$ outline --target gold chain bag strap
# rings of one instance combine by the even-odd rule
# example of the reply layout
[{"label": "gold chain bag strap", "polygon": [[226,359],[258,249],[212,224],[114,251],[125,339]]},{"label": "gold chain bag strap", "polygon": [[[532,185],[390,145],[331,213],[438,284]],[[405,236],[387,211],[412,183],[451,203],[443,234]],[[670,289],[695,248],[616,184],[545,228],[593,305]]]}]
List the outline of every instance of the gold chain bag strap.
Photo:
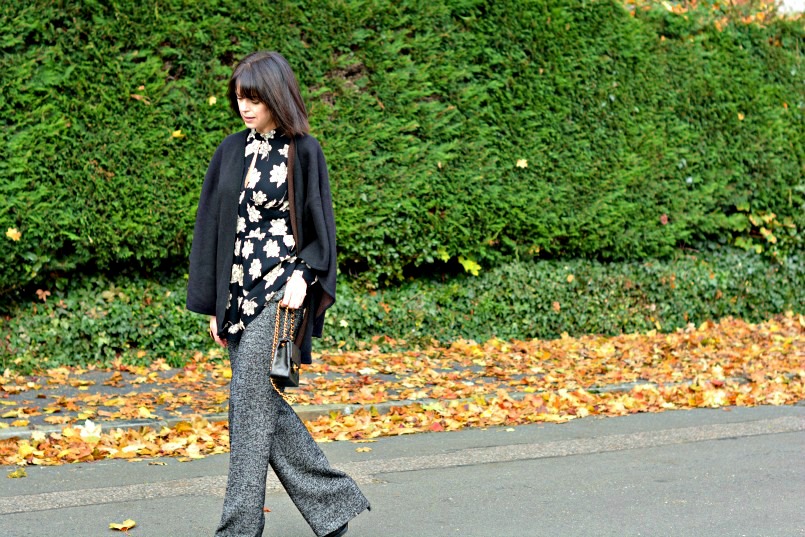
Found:
[{"label": "gold chain bag strap", "polygon": [[301,364],[301,351],[294,341],[293,332],[296,316],[296,310],[283,307],[278,304],[275,322],[273,353],[270,369],[270,379],[275,389],[287,401],[291,402],[281,388],[294,387],[299,386],[299,375]]}]

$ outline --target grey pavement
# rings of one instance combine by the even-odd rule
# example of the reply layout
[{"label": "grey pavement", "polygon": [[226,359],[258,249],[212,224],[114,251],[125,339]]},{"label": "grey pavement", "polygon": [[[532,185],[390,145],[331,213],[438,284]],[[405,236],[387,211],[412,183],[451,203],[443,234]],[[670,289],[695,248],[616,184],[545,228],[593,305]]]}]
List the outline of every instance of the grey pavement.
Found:
[{"label": "grey pavement", "polygon": [[[321,445],[334,465],[350,473],[361,484],[374,509],[353,521],[348,536],[502,537],[511,536],[748,536],[789,537],[805,535],[805,406],[678,411],[613,418],[586,418],[559,425],[546,424],[381,438],[375,443],[338,442]],[[131,518],[138,523],[129,535],[159,537],[212,536],[219,516],[226,476],[227,455],[184,463],[168,458],[158,459],[165,466],[143,462],[109,461],[53,467],[28,467],[28,478],[0,480],[0,537],[46,536],[92,537],[117,535],[107,524]],[[265,536],[306,537],[313,535],[271,473],[266,503],[269,510]],[[371,447],[371,452],[356,452],[356,448]]]}]

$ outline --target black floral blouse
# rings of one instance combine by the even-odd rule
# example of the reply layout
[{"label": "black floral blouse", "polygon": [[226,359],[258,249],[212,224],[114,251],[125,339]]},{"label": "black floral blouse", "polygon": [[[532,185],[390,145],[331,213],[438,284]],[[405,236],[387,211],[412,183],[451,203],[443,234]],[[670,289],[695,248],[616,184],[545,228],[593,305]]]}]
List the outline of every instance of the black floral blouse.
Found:
[{"label": "black floral blouse", "polygon": [[287,180],[287,166],[290,139],[273,131],[263,134],[258,133],[253,129],[247,137],[244,162],[244,186],[240,194],[237,227],[233,263],[230,280],[230,291],[224,326],[228,338],[237,340],[250,321],[257,317],[264,307],[285,284],[295,271],[299,271],[309,285],[315,281],[314,273],[308,265],[296,257],[296,247],[291,227]]}]

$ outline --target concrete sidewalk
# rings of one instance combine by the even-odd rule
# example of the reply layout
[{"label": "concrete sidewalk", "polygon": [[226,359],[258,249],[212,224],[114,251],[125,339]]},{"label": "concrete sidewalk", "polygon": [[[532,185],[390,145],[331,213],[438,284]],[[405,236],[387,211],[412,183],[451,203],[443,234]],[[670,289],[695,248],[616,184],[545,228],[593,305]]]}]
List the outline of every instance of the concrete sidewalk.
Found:
[{"label": "concrete sidewalk", "polygon": [[[332,463],[358,479],[374,508],[352,522],[348,536],[473,536],[770,536],[805,536],[805,406],[679,411],[601,419],[587,418],[560,425],[539,425],[381,438],[375,444],[335,443],[322,445]],[[110,461],[54,467],[27,467],[28,478],[0,480],[0,536],[9,537],[52,535],[82,537],[118,535],[107,524],[133,518],[138,525],[128,533],[133,536],[180,537],[212,535],[219,516],[226,477],[227,456],[213,456],[185,464],[169,458],[140,462]],[[297,537],[314,535],[270,474],[266,535]],[[372,447],[372,452],[356,452],[360,447]]]}]

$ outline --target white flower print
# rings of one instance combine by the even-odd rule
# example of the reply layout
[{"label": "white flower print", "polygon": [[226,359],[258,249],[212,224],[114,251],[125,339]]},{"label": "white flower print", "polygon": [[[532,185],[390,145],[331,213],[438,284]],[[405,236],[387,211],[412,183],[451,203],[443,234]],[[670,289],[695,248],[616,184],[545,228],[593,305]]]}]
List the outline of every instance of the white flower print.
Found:
[{"label": "white flower print", "polygon": [[261,205],[265,203],[267,199],[267,197],[265,193],[261,191],[254,191],[253,194],[252,199],[255,204],[257,206]]},{"label": "white flower print", "polygon": [[230,280],[230,283],[238,283],[241,287],[243,284],[243,266],[239,264],[233,264]]},{"label": "white flower print", "polygon": [[250,222],[258,222],[261,220],[260,211],[255,207],[251,205],[248,205],[247,208],[248,217]]},{"label": "white flower print", "polygon": [[275,165],[272,169],[270,173],[270,181],[277,184],[277,186],[281,186],[285,182],[287,175],[287,168],[284,162],[279,165]]},{"label": "white flower print", "polygon": [[246,145],[245,156],[249,156],[260,149],[261,144],[262,143],[258,140],[251,137],[250,136],[251,142]]},{"label": "white flower print", "polygon": [[271,222],[271,226],[269,232],[271,235],[280,236],[287,234],[287,226],[284,219],[272,219]]},{"label": "white flower print", "polygon": [[[232,266],[231,279],[232,289],[228,301],[229,309],[234,310],[234,322],[226,323],[224,330],[231,334],[242,334],[245,326],[268,301],[277,299],[278,293],[268,289],[282,285],[288,272],[296,262],[295,255],[290,255],[296,247],[288,217],[290,206],[285,186],[289,179],[288,158],[290,154],[290,145],[285,143],[286,137],[276,138],[275,133],[259,134],[253,131],[248,135],[245,150],[245,164],[247,168],[253,168],[240,192],[239,205],[242,216],[238,216],[236,225],[235,262]],[[268,217],[268,210],[280,217]]]},{"label": "white flower print", "polygon": [[244,301],[241,306],[242,310],[242,313],[249,316],[253,315],[257,306],[257,302],[251,299]]},{"label": "white flower print", "polygon": [[254,250],[253,248],[254,244],[250,241],[246,241],[243,245],[242,250],[242,256],[244,259],[248,259],[252,254]]},{"label": "white flower print", "polygon": [[[268,140],[273,139],[276,133],[276,129],[273,129],[263,134],[262,133],[262,138]],[[256,129],[251,128],[249,133],[247,137],[247,141],[256,139],[257,133]]]},{"label": "white flower print", "polygon": [[262,241],[267,233],[262,232],[258,229],[252,229],[246,237],[248,239],[253,238],[259,240],[257,241]]},{"label": "white flower print", "polygon": [[260,180],[261,178],[261,172],[257,168],[253,168],[250,175],[248,177],[246,184],[246,189],[253,189]]},{"label": "white flower print", "polygon": [[269,287],[273,285],[276,281],[280,274],[284,271],[285,267],[281,264],[279,264],[266,275],[265,278],[266,286]]},{"label": "white flower print", "polygon": [[271,145],[266,141],[259,145],[259,154],[261,159],[267,159],[269,153],[271,149]]},{"label": "white flower print", "polygon": [[249,274],[253,280],[258,279],[262,272],[262,265],[259,259],[253,259],[249,269]]},{"label": "white flower print", "polygon": [[263,249],[265,253],[268,258],[279,257],[280,253],[279,243],[275,240],[271,239],[266,242]]}]

